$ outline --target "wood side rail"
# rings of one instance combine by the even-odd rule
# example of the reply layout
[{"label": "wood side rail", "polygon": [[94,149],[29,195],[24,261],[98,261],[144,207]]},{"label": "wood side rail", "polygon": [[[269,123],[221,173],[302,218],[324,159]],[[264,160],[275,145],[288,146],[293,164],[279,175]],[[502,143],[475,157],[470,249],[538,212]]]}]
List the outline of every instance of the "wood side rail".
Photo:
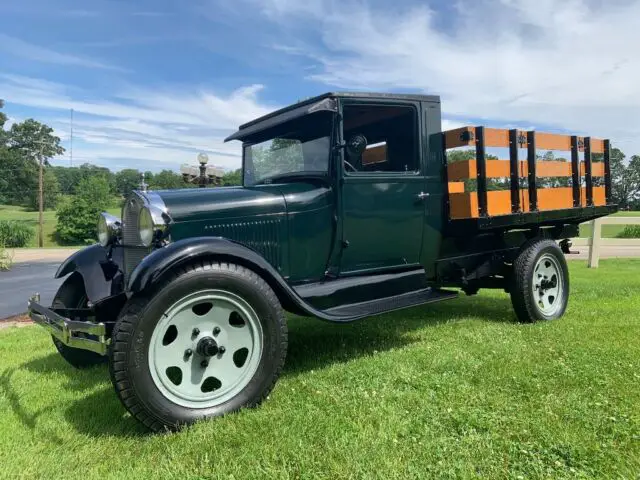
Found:
[{"label": "wood side rail", "polygon": [[[544,210],[568,209],[578,207],[608,205],[611,201],[610,144],[608,140],[540,132],[498,129],[479,126],[460,128],[443,132],[443,148],[449,199],[449,218],[454,219],[486,217]],[[447,150],[461,147],[472,147],[476,150],[470,159],[451,163],[447,162]],[[539,155],[539,151],[564,151],[570,154],[570,161],[555,160],[543,161]],[[550,179],[558,177],[571,178],[571,186],[541,187],[546,182],[539,179]],[[486,148],[504,148],[509,160],[487,159]],[[507,179],[510,185],[508,189],[496,189],[496,183],[487,179]],[[526,149],[526,159],[519,159],[521,149]],[[602,161],[593,161],[593,154],[601,154]],[[527,179],[527,188],[522,188],[523,178]],[[604,178],[603,182],[595,183],[594,178]],[[475,184],[475,191],[465,189]],[[558,180],[555,185],[569,184]],[[585,161],[580,161],[581,151]]]}]

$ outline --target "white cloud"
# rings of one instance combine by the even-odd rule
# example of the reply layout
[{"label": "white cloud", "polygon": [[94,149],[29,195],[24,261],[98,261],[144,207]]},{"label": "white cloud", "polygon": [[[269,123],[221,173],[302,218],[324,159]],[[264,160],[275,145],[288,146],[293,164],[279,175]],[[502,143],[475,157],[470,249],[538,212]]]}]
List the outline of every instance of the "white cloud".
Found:
[{"label": "white cloud", "polygon": [[20,58],[43,63],[47,63],[65,66],[73,66],[113,70],[124,70],[119,67],[84,57],[71,54],[58,52],[54,50],[26,42],[20,39],[0,33],[0,51]]},{"label": "white cloud", "polygon": [[224,143],[223,139],[242,123],[275,109],[264,104],[257,98],[263,86],[252,85],[238,89],[226,95],[219,95],[204,89],[197,91],[193,89],[153,90],[132,87],[109,100],[77,100],[88,96],[85,91],[42,80],[12,75],[0,75],[0,90],[7,100],[8,106],[14,104],[48,110],[50,115],[39,119],[53,126],[68,148],[69,147],[70,127],[69,110],[74,108],[74,163],[90,162],[115,168],[126,166],[143,169],[177,168],[182,163],[194,161],[197,152],[204,151],[208,153],[213,163],[226,168],[238,168],[240,164],[240,145],[236,142]]},{"label": "white cloud", "polygon": [[601,2],[574,0],[559,2],[555,0],[458,0],[458,16],[444,30],[438,12],[423,3],[412,8],[391,7],[377,8],[358,1],[324,1],[264,0],[260,2],[264,16],[285,30],[294,24],[307,32],[306,38],[320,38],[302,49],[299,43],[289,46],[294,55],[304,54],[316,63],[317,68],[310,79],[341,88],[376,90],[412,89],[442,95],[443,112],[457,117],[482,118],[495,123],[526,122],[610,139],[640,153],[640,57],[636,51],[640,40],[640,0]]}]

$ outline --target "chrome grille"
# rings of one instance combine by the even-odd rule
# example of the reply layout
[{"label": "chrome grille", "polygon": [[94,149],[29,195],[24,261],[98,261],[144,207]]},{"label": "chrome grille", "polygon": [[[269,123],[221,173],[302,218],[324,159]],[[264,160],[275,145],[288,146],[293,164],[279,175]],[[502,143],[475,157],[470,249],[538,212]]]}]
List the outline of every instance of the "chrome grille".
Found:
[{"label": "chrome grille", "polygon": [[138,219],[140,211],[144,205],[143,200],[136,195],[132,195],[127,201],[123,210],[122,241],[123,239],[123,257],[124,263],[123,267],[125,282],[128,280],[130,274],[146,255],[148,255],[151,249],[142,245],[139,234],[138,223]]}]

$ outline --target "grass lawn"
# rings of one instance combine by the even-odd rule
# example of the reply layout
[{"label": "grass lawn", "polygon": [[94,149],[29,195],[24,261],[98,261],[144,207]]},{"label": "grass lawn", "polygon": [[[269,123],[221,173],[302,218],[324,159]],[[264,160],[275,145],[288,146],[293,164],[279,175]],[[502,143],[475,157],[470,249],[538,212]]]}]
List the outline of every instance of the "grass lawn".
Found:
[{"label": "grass lawn", "polygon": [[259,408],[197,425],[175,435],[149,435],[127,415],[115,397],[105,367],[81,372],[68,367],[56,353],[47,335],[36,326],[0,330],[0,476],[34,478],[312,478],[630,478],[640,475],[640,260],[603,260],[599,269],[588,270],[582,261],[571,262],[572,291],[568,313],[562,321],[531,325],[516,324],[507,295],[499,292],[483,292],[477,296],[391,313],[348,325],[333,325],[310,319],[290,318],[290,348],[285,371],[270,398]]},{"label": "grass lawn", "polygon": [[[4,205],[0,205],[0,220],[13,220],[22,221],[26,223],[34,229],[35,234],[28,247],[37,247],[38,221],[39,216],[37,211],[32,211],[24,207]],[[43,212],[44,229],[44,247],[59,247],[55,234],[57,219],[55,210],[47,210]],[[108,209],[108,212],[119,217],[121,213],[119,208]]]}]

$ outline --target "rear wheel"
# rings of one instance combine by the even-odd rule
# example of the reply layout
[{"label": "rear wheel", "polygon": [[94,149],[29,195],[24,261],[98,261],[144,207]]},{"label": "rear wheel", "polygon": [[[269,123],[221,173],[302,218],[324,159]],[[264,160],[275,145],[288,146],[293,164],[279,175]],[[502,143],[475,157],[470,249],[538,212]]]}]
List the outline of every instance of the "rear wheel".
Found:
[{"label": "rear wheel", "polygon": [[[53,299],[52,304],[52,308],[84,308],[88,305],[83,281],[81,276],[76,273],[67,278],[61,286]],[[87,368],[101,364],[106,363],[108,357],[86,350],[69,347],[56,338],[52,336],[53,342],[60,355],[72,366],[79,369]]]},{"label": "rear wheel", "polygon": [[132,298],[123,310],[113,332],[110,365],[111,378],[119,398],[130,413],[152,430],[175,429],[198,420],[222,415],[239,409],[258,405],[272,389],[283,367],[287,345],[287,332],[285,318],[278,299],[268,284],[252,271],[234,264],[205,261],[176,272],[151,294]]},{"label": "rear wheel", "polygon": [[533,322],[543,320],[553,320],[561,317],[567,308],[569,292],[569,276],[566,260],[561,250],[554,241],[545,239],[535,239],[525,245],[513,264],[513,283],[510,289],[511,300],[518,319],[523,322]]}]

